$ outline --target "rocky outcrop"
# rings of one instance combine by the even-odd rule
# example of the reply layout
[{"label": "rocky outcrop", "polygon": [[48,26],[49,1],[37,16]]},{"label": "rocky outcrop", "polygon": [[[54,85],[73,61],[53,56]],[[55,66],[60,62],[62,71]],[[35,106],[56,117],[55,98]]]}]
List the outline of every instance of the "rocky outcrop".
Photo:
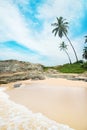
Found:
[{"label": "rocky outcrop", "polygon": [[26,79],[39,80],[37,79],[42,80],[46,78],[44,77],[57,78],[65,78],[71,80],[82,80],[87,82],[87,72],[80,74],[70,74],[64,73],[66,74],[58,72],[56,69],[53,69],[49,67],[47,70],[45,70],[43,65],[39,64],[33,64],[29,62],[26,62],[14,60],[7,60],[5,61],[0,61],[0,84],[5,84],[11,82],[15,82],[21,80],[28,80]]},{"label": "rocky outcrop", "polygon": [[7,60],[5,61],[0,61],[0,84],[6,83],[13,82],[20,80],[32,79],[35,80],[39,79],[41,80],[45,79],[45,77],[43,73],[43,66],[39,64],[33,64],[29,62],[26,62],[14,60]]},{"label": "rocky outcrop", "polygon": [[81,74],[77,74],[73,73],[75,74],[71,73],[61,73],[55,70],[49,69],[45,72],[45,74],[46,76],[52,78],[64,78],[70,80],[84,81],[87,82],[87,72]]},{"label": "rocky outcrop", "polygon": [[4,61],[0,61],[0,73],[5,73],[18,72],[28,71],[32,70],[43,71],[43,66],[39,64],[33,64],[29,62],[26,62],[14,60],[8,60]]}]

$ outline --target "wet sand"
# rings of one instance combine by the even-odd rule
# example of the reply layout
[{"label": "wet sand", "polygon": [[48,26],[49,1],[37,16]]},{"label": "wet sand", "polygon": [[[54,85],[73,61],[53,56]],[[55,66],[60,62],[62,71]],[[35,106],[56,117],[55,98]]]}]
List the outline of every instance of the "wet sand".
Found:
[{"label": "wet sand", "polygon": [[[22,84],[22,86],[18,88],[7,90],[6,93],[10,95],[10,99],[16,102],[17,103],[24,105],[28,108],[34,112],[39,112],[45,115],[49,118],[58,122],[59,123],[66,124],[73,128],[77,130],[87,130],[87,82],[79,81],[75,81],[63,79],[60,78],[56,79],[51,78],[49,79],[48,79],[40,81],[33,81],[29,80],[25,81],[20,81]],[[9,87],[9,85],[11,86],[13,84],[8,84]]]}]

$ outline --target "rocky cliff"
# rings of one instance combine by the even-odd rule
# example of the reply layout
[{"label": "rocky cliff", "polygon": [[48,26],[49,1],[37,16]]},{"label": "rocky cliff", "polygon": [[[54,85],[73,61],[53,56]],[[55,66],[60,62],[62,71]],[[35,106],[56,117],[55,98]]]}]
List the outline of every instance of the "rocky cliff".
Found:
[{"label": "rocky cliff", "polygon": [[33,64],[29,62],[26,62],[14,60],[7,60],[3,61],[0,61],[0,84],[5,83],[13,82],[18,80],[31,79],[43,79],[45,78],[43,72],[43,66],[39,64]]}]

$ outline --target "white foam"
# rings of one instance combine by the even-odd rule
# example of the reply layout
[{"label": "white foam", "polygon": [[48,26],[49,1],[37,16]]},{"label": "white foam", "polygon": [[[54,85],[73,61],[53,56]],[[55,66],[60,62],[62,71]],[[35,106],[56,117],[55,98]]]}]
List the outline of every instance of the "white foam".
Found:
[{"label": "white foam", "polygon": [[49,119],[40,113],[33,113],[28,109],[22,105],[17,104],[10,100],[9,101],[9,97],[4,91],[4,89],[0,88],[0,130],[4,130],[2,129],[9,130],[74,130],[68,126],[61,124],[56,123],[56,122]]}]

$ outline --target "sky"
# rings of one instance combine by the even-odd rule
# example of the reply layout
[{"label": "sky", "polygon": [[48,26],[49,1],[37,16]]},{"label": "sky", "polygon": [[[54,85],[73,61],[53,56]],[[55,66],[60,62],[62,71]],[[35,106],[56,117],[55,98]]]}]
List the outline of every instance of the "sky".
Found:
[{"label": "sky", "polygon": [[66,54],[62,51],[60,51],[59,46],[62,41],[65,41],[66,44],[68,44],[68,50],[67,50],[71,58],[72,62],[75,62],[75,57],[71,47],[70,46],[66,38],[64,36],[61,40],[57,35],[56,38],[52,32],[53,28],[51,24],[56,22],[56,17],[58,17],[62,16],[69,24],[68,32],[68,36],[72,42],[73,45],[76,50],[79,60],[83,59],[82,58],[82,55],[84,43],[84,36],[87,35],[87,0],[58,0],[0,0],[0,60],[14,59],[17,60],[24,61],[28,61],[34,63],[39,63],[48,66],[53,66],[67,63],[69,62]]}]

